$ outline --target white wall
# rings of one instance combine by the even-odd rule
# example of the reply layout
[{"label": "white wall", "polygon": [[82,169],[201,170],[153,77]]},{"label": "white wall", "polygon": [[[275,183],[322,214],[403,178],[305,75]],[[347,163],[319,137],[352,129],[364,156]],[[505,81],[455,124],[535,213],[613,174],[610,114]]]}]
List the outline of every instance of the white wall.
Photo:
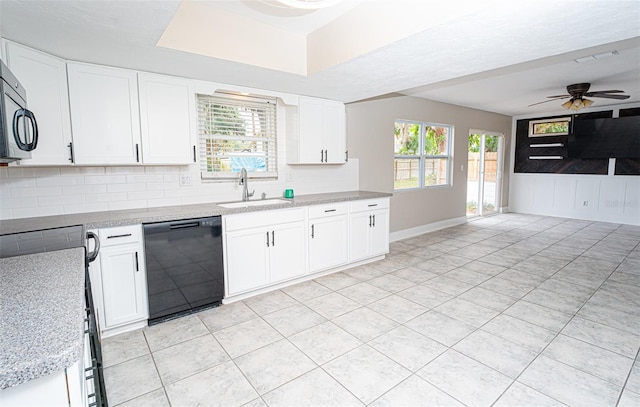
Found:
[{"label": "white wall", "polygon": [[[391,199],[391,209],[390,230],[395,233],[392,237],[406,232],[411,233],[429,230],[432,225],[444,225],[450,221],[466,221],[468,136],[471,129],[476,129],[509,135],[512,120],[509,116],[413,97],[398,95],[396,96],[347,104],[347,140],[350,157],[360,159],[360,185],[361,189],[395,193]],[[452,186],[394,192],[393,168],[394,162],[393,134],[394,122],[398,119],[403,119],[454,125]],[[504,193],[500,206],[506,206],[508,194],[508,175],[502,186]],[[509,152],[510,137],[505,137],[506,144],[504,151]],[[511,164],[506,153],[504,165],[505,171]]]},{"label": "white wall", "polygon": [[[629,224],[640,225],[640,176],[614,176],[611,169],[609,175],[537,174],[526,174],[514,173],[511,165],[509,208],[510,212],[533,214]],[[542,114],[514,117],[512,124],[511,163],[515,155],[515,133],[517,120],[539,117],[568,115],[566,110]],[[640,107],[637,102],[623,105],[593,107],[579,112],[614,110],[614,117],[617,117],[619,108]]]}]

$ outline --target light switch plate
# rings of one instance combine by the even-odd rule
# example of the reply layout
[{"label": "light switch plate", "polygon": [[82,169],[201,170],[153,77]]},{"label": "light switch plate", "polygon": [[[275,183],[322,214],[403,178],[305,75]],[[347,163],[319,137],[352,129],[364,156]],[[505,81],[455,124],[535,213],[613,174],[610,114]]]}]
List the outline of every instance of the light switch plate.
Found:
[{"label": "light switch plate", "polygon": [[179,184],[181,188],[182,187],[192,186],[193,181],[192,179],[192,175],[190,174],[180,174],[179,180]]}]

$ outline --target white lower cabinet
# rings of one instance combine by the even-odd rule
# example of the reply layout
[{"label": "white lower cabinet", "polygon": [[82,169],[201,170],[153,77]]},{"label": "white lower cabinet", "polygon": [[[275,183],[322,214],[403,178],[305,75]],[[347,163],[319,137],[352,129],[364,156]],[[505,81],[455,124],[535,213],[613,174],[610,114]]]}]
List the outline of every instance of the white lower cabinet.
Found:
[{"label": "white lower cabinet", "polygon": [[307,274],[305,248],[305,228],[304,221],[301,221],[272,226],[271,231],[271,241],[269,249],[269,262],[271,282],[274,283],[291,279],[302,275]]},{"label": "white lower cabinet", "polygon": [[353,262],[372,257],[388,253],[389,247],[389,199],[381,199],[358,201],[350,203],[350,223],[349,246],[349,261]]},{"label": "white lower cabinet", "polygon": [[317,272],[346,264],[348,260],[348,221],[347,219],[348,203],[337,203],[335,204],[313,206],[309,208],[309,266],[310,272]]},{"label": "white lower cabinet", "polygon": [[284,282],[293,280],[297,281],[343,268],[347,268],[352,263],[357,263],[381,256],[389,252],[389,198],[375,199],[317,205],[300,208],[256,212],[224,216],[225,231],[224,236],[226,297],[243,298],[255,292],[265,292],[272,286],[282,286]]},{"label": "white lower cabinet", "polygon": [[101,242],[101,246],[98,258],[90,266],[90,271],[93,287],[94,301],[100,329],[104,331],[148,319],[148,311],[146,273],[144,262],[144,250],[141,225],[99,229],[98,234]]},{"label": "white lower cabinet", "polygon": [[4,407],[40,407],[44,406],[51,407],[83,407],[88,405],[88,400],[80,387],[80,381],[84,381],[84,369],[82,361],[79,361],[68,368],[41,377],[16,386],[0,390],[0,405]]},{"label": "white lower cabinet", "polygon": [[305,232],[305,209],[286,209],[264,212],[260,212],[225,216],[225,262],[226,272],[225,276],[227,296],[239,294],[307,274],[306,259]]},{"label": "white lower cabinet", "polygon": [[226,280],[229,294],[239,293],[267,285],[269,281],[268,249],[266,245],[266,238],[265,236],[268,232],[266,228],[260,228],[257,230],[252,229],[226,233],[226,260],[228,272],[228,276]]}]

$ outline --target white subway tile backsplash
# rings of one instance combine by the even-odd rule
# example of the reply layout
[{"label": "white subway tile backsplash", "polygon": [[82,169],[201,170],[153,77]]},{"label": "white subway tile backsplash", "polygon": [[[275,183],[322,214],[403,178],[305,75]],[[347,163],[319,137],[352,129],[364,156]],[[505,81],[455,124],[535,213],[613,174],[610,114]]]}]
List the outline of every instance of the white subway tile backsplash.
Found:
[{"label": "white subway tile backsplash", "polygon": [[85,201],[85,195],[60,195],[62,196],[50,197],[38,197],[38,206],[42,207],[45,206],[52,206],[70,204],[77,203],[81,203]]},{"label": "white subway tile backsplash", "polygon": [[110,193],[88,194],[86,196],[86,202],[91,203],[104,202],[108,202],[127,201],[127,192],[122,192],[120,193]]},{"label": "white subway tile backsplash", "polygon": [[36,178],[36,184],[39,186],[55,186],[76,185],[80,185],[84,184],[84,176],[66,176],[46,177],[42,177]]},{"label": "white subway tile backsplash", "polygon": [[36,178],[7,178],[9,179],[4,179],[2,180],[2,184],[8,186],[9,188],[30,187],[36,187],[37,185]]},{"label": "white subway tile backsplash", "polygon": [[103,184],[98,184],[86,185],[70,185],[62,187],[62,191],[64,195],[71,194],[69,195],[85,194],[89,195],[96,194],[107,193],[107,186]]},{"label": "white subway tile backsplash", "polygon": [[117,184],[110,184],[106,185],[107,189],[107,192],[112,193],[125,192],[138,191],[145,188],[145,183],[133,183],[129,184],[123,183]]},{"label": "white subway tile backsplash", "polygon": [[137,191],[135,192],[127,192],[127,199],[130,201],[140,200],[165,198],[163,191]]},{"label": "white subway tile backsplash", "polygon": [[90,212],[109,211],[108,203],[104,202],[87,202],[85,203],[73,203],[64,205],[64,209],[66,214],[82,213]]},{"label": "white subway tile backsplash", "polygon": [[101,175],[105,174],[105,167],[60,167],[60,175]]},{"label": "white subway tile backsplash", "polygon": [[146,166],[148,167],[144,167],[144,172],[147,174],[154,174],[158,173],[162,174],[173,173],[177,174],[180,173],[182,168],[186,168],[188,171],[189,167],[190,166],[177,166],[173,167],[163,166]]},{"label": "white subway tile backsplash", "polygon": [[123,167],[107,167],[106,169],[106,173],[109,174],[122,174],[126,175],[137,174],[144,174],[145,172],[145,168],[141,166],[127,166]]},{"label": "white subway tile backsplash", "polygon": [[135,201],[117,201],[108,203],[109,210],[123,210],[143,208],[147,207],[147,200],[137,200]]},{"label": "white subway tile backsplash", "polygon": [[163,181],[166,182],[179,182],[179,173],[173,173],[169,174],[163,174]]},{"label": "white subway tile backsplash", "polygon": [[173,197],[172,198],[150,199],[148,201],[148,207],[154,207],[171,206],[182,205],[183,203],[181,198]]},{"label": "white subway tile backsplash", "polygon": [[[241,199],[242,189],[235,181],[201,182],[198,165],[181,166],[151,166],[29,168],[0,167],[0,219],[4,219],[101,211],[136,209],[172,205],[183,205],[216,202],[236,201]],[[345,165],[335,166],[280,166],[280,180],[251,180],[249,185],[258,198],[265,191],[269,197],[281,197],[285,188],[293,188],[298,196],[302,194],[358,190],[358,165],[356,159]],[[191,173],[192,185],[181,187],[179,183],[179,174]],[[292,181],[286,181],[285,173],[290,173]]]},{"label": "white subway tile backsplash", "polygon": [[97,175],[93,176],[92,175],[85,176],[85,184],[110,184],[127,183],[127,176],[123,175]]},{"label": "white subway tile backsplash", "polygon": [[146,174],[142,175],[127,175],[126,178],[126,182],[129,183],[135,183],[158,182],[163,182],[163,175],[161,174]]},{"label": "white subway tile backsplash", "polygon": [[26,208],[28,207],[13,208],[13,218],[35,217],[55,215],[64,214],[64,208],[61,204],[56,206],[50,206],[34,207]]},{"label": "white subway tile backsplash", "polygon": [[177,181],[176,182],[172,182],[152,183],[147,183],[145,184],[146,190],[151,191],[168,190],[178,188],[180,187]]},{"label": "white subway tile backsplash", "polygon": [[13,212],[11,208],[0,207],[0,219],[8,219],[13,218]]},{"label": "white subway tile backsplash", "polygon": [[48,186],[46,187],[11,187],[11,197],[14,198],[42,197],[57,196],[62,196],[62,187],[58,186]]},{"label": "white subway tile backsplash", "polygon": [[2,203],[0,206],[3,208],[7,208],[12,209],[24,207],[27,208],[33,208],[38,206],[38,202],[37,198],[33,197],[25,198],[16,198],[18,199],[5,198],[3,195],[2,199]]}]

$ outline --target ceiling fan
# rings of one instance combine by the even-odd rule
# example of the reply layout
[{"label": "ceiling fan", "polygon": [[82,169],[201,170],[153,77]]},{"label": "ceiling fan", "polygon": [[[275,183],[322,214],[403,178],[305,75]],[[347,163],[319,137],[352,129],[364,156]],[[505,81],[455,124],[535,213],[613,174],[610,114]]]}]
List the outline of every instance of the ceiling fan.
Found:
[{"label": "ceiling fan", "polygon": [[624,100],[629,98],[629,95],[620,95],[625,92],[621,90],[611,90],[595,91],[589,92],[590,83],[579,83],[566,86],[568,94],[562,95],[547,96],[548,100],[529,105],[529,107],[540,104],[563,99],[570,98],[568,102],[563,103],[562,107],[573,110],[578,110],[582,108],[591,106],[594,102],[584,97],[592,97],[614,99]]}]

